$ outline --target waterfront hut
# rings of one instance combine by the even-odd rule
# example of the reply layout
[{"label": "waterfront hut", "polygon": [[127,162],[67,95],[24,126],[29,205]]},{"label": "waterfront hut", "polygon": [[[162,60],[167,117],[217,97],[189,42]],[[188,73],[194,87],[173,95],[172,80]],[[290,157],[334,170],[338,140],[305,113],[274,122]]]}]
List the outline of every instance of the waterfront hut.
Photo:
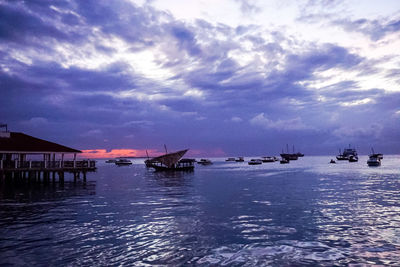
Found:
[{"label": "waterfront hut", "polygon": [[[76,178],[82,172],[86,179],[86,172],[96,170],[95,161],[85,160],[77,160],[75,156],[82,151],[71,148],[52,142],[41,139],[19,132],[11,132],[7,131],[0,131],[0,177],[9,175],[12,177],[25,177],[27,172],[30,177],[33,172],[36,176],[42,173],[45,179],[52,171],[54,179],[55,172],[59,174],[60,179],[64,177],[64,172],[74,173]],[[72,159],[65,160],[66,154]]]}]

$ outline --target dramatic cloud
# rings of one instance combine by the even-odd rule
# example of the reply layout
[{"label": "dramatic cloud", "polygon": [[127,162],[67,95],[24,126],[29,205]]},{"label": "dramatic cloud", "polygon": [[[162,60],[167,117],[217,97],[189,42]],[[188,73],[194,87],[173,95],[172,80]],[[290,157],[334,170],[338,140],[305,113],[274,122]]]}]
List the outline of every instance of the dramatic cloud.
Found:
[{"label": "dramatic cloud", "polygon": [[155,0],[151,1],[120,0],[119,1],[42,1],[0,1],[0,122],[8,123],[11,129],[85,150],[85,157],[143,156],[146,149],[157,154],[166,143],[170,150],[192,148],[192,156],[209,155],[219,156],[277,153],[288,143],[295,143],[298,148],[309,154],[336,153],[337,149],[351,142],[362,148],[360,153],[367,153],[371,145],[385,153],[396,153],[400,148],[399,113],[400,101],[399,57],[400,6],[397,1],[377,4],[373,1],[363,1],[360,8],[352,2],[316,0],[300,2],[223,0],[217,2],[209,0],[189,4]]}]

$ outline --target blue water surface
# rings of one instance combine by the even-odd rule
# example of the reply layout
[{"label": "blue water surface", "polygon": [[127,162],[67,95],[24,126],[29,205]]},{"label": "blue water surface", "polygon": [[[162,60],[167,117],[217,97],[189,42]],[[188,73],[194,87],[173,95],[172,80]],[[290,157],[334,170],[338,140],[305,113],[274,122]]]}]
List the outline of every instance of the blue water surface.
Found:
[{"label": "blue water surface", "polygon": [[341,162],[329,164],[330,157],[306,157],[282,166],[279,162],[250,166],[246,163],[226,162],[221,158],[213,159],[214,164],[209,166],[197,165],[193,173],[161,173],[146,169],[141,159],[134,159],[134,165],[120,167],[99,161],[97,172],[88,174],[88,181],[74,183],[70,178],[63,186],[36,184],[9,185],[2,182],[0,189],[0,266],[151,266],[156,265],[183,266],[278,266],[299,265],[342,266],[364,264],[396,265],[400,263],[400,156],[385,156],[381,167],[368,167],[366,163],[367,157],[361,157],[358,163]]}]

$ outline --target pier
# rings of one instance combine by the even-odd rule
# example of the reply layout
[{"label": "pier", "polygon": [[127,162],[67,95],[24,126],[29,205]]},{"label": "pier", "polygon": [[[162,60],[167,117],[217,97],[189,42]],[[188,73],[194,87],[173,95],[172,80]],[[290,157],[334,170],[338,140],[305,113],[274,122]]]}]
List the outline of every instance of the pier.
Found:
[{"label": "pier", "polygon": [[23,133],[13,132],[0,131],[0,181],[16,181],[41,182],[45,183],[56,182],[64,183],[65,173],[69,173],[73,175],[75,181],[81,178],[86,181],[86,173],[96,171],[96,162],[93,160],[77,160],[77,154],[82,152],[81,151],[58,144],[30,136]]}]

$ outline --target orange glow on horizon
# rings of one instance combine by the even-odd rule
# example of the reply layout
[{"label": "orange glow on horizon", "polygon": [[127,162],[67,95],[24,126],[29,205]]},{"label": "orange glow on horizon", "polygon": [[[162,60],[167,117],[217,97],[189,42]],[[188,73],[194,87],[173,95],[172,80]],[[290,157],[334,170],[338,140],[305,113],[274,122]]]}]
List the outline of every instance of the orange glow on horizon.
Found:
[{"label": "orange glow on horizon", "polygon": [[[107,149],[94,149],[90,150],[82,150],[82,153],[78,156],[81,158],[108,158],[127,157],[147,157],[146,150],[130,149],[113,149],[110,151],[105,150]],[[160,155],[160,154],[157,150],[151,149],[147,151],[150,157]]]},{"label": "orange glow on horizon", "polygon": [[[122,148],[124,149],[112,149],[108,151],[105,149],[94,149],[82,150],[81,149],[82,153],[77,155],[81,158],[98,159],[107,158],[130,157],[147,157],[146,150],[134,149],[128,149]],[[185,157],[198,157],[202,155],[212,156],[216,157],[225,156],[226,154],[221,148],[216,148],[211,150],[193,149],[188,151]],[[147,152],[150,158],[151,157],[159,156],[165,153],[164,151],[161,152],[155,149],[148,149]],[[176,152],[174,150],[167,152]]]}]

